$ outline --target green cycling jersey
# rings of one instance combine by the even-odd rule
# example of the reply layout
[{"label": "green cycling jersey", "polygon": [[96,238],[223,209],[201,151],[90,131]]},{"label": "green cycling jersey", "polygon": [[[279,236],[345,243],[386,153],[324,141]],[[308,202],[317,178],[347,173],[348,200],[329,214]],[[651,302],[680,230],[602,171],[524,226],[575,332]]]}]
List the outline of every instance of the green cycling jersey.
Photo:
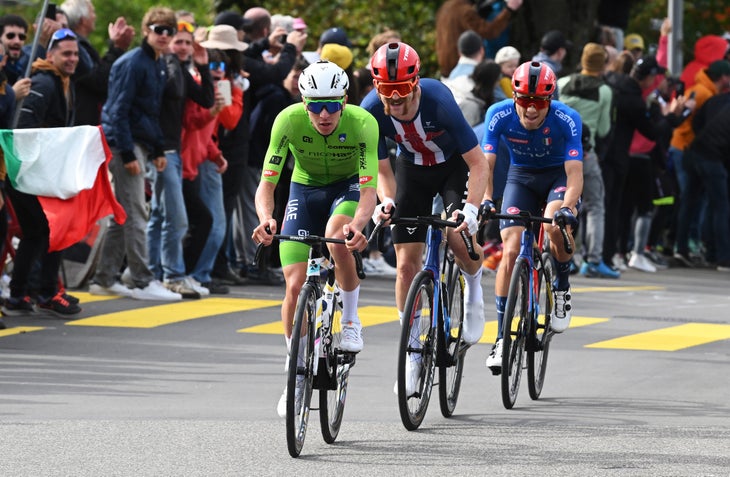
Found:
[{"label": "green cycling jersey", "polygon": [[266,154],[261,179],[277,184],[289,152],[295,159],[292,182],[309,186],[324,186],[344,180],[358,173],[360,187],[376,187],[378,167],[377,149],[378,141],[378,125],[374,117],[368,112],[356,105],[345,105],[337,128],[328,136],[322,136],[311,124],[308,113],[302,103],[296,103],[286,108],[277,115],[272,128],[269,146]]}]

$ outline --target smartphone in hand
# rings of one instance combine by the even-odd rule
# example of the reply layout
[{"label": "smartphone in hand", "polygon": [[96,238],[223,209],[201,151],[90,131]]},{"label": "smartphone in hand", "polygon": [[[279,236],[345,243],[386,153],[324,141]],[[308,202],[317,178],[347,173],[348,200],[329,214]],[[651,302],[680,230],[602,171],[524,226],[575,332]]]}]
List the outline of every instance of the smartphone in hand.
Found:
[{"label": "smartphone in hand", "polygon": [[226,79],[222,79],[217,82],[217,87],[219,92],[223,95],[224,99],[224,103],[227,107],[232,104],[232,100],[231,87],[230,81]]}]

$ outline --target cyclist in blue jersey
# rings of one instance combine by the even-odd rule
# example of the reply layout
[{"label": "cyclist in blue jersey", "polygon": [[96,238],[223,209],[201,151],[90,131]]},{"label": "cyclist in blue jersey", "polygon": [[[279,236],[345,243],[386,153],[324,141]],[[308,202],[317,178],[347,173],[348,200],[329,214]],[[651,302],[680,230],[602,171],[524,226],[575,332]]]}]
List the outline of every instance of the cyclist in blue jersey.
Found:
[{"label": "cyclist in blue jersey", "polygon": [[[373,220],[390,217],[409,217],[431,214],[432,198],[441,193],[447,214],[453,217],[463,213],[464,221],[458,228],[447,230],[447,237],[465,277],[465,319],[463,336],[468,345],[477,342],[484,331],[483,297],[481,286],[481,255],[478,261],[471,260],[459,235],[462,230],[474,237],[478,227],[478,209],[485,190],[487,174],[487,164],[476,137],[449,90],[441,81],[419,78],[420,61],[417,52],[406,43],[394,42],[381,46],[370,60],[375,88],[361,101],[361,106],[372,114],[378,122],[380,138],[378,150],[379,163],[378,192],[381,202],[373,215]],[[397,263],[396,290],[396,303],[401,319],[409,287],[417,272],[421,270],[427,229],[396,224],[392,231]],[[386,137],[398,144],[398,154],[393,171],[386,146]],[[413,353],[413,362],[409,367],[409,376],[417,377],[420,371],[420,354]],[[481,247],[474,248],[481,254]]]},{"label": "cyclist in blue jersey", "polygon": [[[485,122],[486,126],[482,146],[490,165],[483,208],[496,212],[492,197],[493,183],[491,175],[500,138],[504,138],[510,154],[510,166],[503,196],[502,213],[513,214],[526,210],[533,215],[539,214],[544,204],[544,217],[554,217],[553,224],[543,224],[550,241],[551,252],[556,266],[556,278],[554,284],[554,306],[551,322],[552,331],[560,333],[568,328],[571,316],[569,273],[572,254],[566,252],[561,232],[554,222],[562,219],[568,226],[569,237],[576,226],[577,207],[583,187],[582,121],[578,113],[563,103],[551,100],[556,84],[555,74],[545,63],[527,62],[518,67],[512,77],[513,97],[492,105],[486,113]],[[521,235],[525,225],[521,221],[501,220],[500,226],[503,243],[503,256],[495,281],[495,288],[498,328],[497,340],[486,362],[495,375],[501,370],[502,352],[502,323],[511,275],[515,260],[519,253]]]}]

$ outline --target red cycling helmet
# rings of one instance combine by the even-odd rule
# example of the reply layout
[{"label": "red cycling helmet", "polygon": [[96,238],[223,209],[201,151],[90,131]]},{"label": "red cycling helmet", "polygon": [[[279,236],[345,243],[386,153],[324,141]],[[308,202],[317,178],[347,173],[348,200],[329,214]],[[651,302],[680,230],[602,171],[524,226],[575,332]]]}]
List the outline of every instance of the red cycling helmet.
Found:
[{"label": "red cycling helmet", "polygon": [[375,52],[370,62],[373,79],[382,82],[400,82],[410,80],[418,76],[420,68],[420,59],[417,53],[410,45],[400,42],[393,42],[382,46]]},{"label": "red cycling helmet", "polygon": [[554,93],[556,85],[556,76],[550,67],[546,64],[533,61],[534,62],[526,62],[520,65],[515,71],[512,78],[512,88],[514,92],[521,95],[525,95],[545,97],[550,96]]}]

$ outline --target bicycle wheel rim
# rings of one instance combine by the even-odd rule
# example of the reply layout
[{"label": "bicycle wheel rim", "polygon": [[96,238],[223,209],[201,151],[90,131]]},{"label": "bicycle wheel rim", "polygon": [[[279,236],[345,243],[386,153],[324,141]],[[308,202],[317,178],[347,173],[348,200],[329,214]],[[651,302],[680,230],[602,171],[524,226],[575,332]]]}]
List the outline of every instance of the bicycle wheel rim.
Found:
[{"label": "bicycle wheel rim", "polygon": [[552,281],[554,274],[552,260],[549,253],[543,253],[541,260],[541,267],[538,273],[538,306],[536,310],[537,317],[533,320],[532,341],[532,349],[528,353],[528,382],[530,398],[537,400],[542,392],[547,366],[549,347],[552,336],[550,328],[550,318],[553,308]]},{"label": "bicycle wheel rim", "polygon": [[507,303],[503,323],[503,347],[501,381],[501,391],[504,408],[511,409],[516,401],[522,374],[523,359],[525,354],[526,330],[526,324],[528,309],[529,278],[528,273],[529,265],[526,260],[518,258],[511,277]]},{"label": "bicycle wheel rim", "polygon": [[[428,406],[435,370],[436,346],[436,330],[432,327],[433,279],[429,272],[421,271],[415,278],[409,290],[404,309],[404,322],[401,327],[401,336],[399,350],[397,387],[399,408],[401,419],[405,427],[409,430],[416,430],[422,422]],[[407,364],[411,359],[420,360],[420,373],[416,386],[416,391],[410,395],[406,395],[406,383],[408,371]]]},{"label": "bicycle wheel rim", "polygon": [[446,285],[448,292],[447,310],[449,314],[448,326],[450,331],[445,333],[446,327],[442,322],[439,331],[442,335],[443,350],[445,355],[439,369],[439,395],[441,412],[444,417],[449,417],[453,415],[458,399],[464,364],[465,349],[461,339],[463,330],[464,306],[464,279],[458,267],[450,261],[448,265],[448,281]]},{"label": "bicycle wheel rim", "polygon": [[[324,346],[325,357],[319,367],[320,379],[319,403],[320,409],[320,421],[323,438],[329,444],[334,443],[338,435],[341,425],[344,412],[349,375],[349,364],[344,364],[337,354],[341,340],[340,329],[341,307],[335,298],[331,326],[331,344]],[[334,389],[330,386],[334,382]]]},{"label": "bicycle wheel rim", "polygon": [[[288,451],[292,457],[299,457],[306,436],[314,378],[313,372],[314,366],[314,340],[315,336],[314,321],[316,310],[316,292],[311,285],[305,283],[300,293],[295,312],[290,351],[289,368],[287,372],[287,403],[286,422]],[[302,381],[301,398],[297,404],[296,396],[298,378]],[[307,339],[302,343],[301,339],[304,335]],[[304,343],[304,349],[300,350],[300,345]],[[301,355],[303,363],[298,362]]]}]

